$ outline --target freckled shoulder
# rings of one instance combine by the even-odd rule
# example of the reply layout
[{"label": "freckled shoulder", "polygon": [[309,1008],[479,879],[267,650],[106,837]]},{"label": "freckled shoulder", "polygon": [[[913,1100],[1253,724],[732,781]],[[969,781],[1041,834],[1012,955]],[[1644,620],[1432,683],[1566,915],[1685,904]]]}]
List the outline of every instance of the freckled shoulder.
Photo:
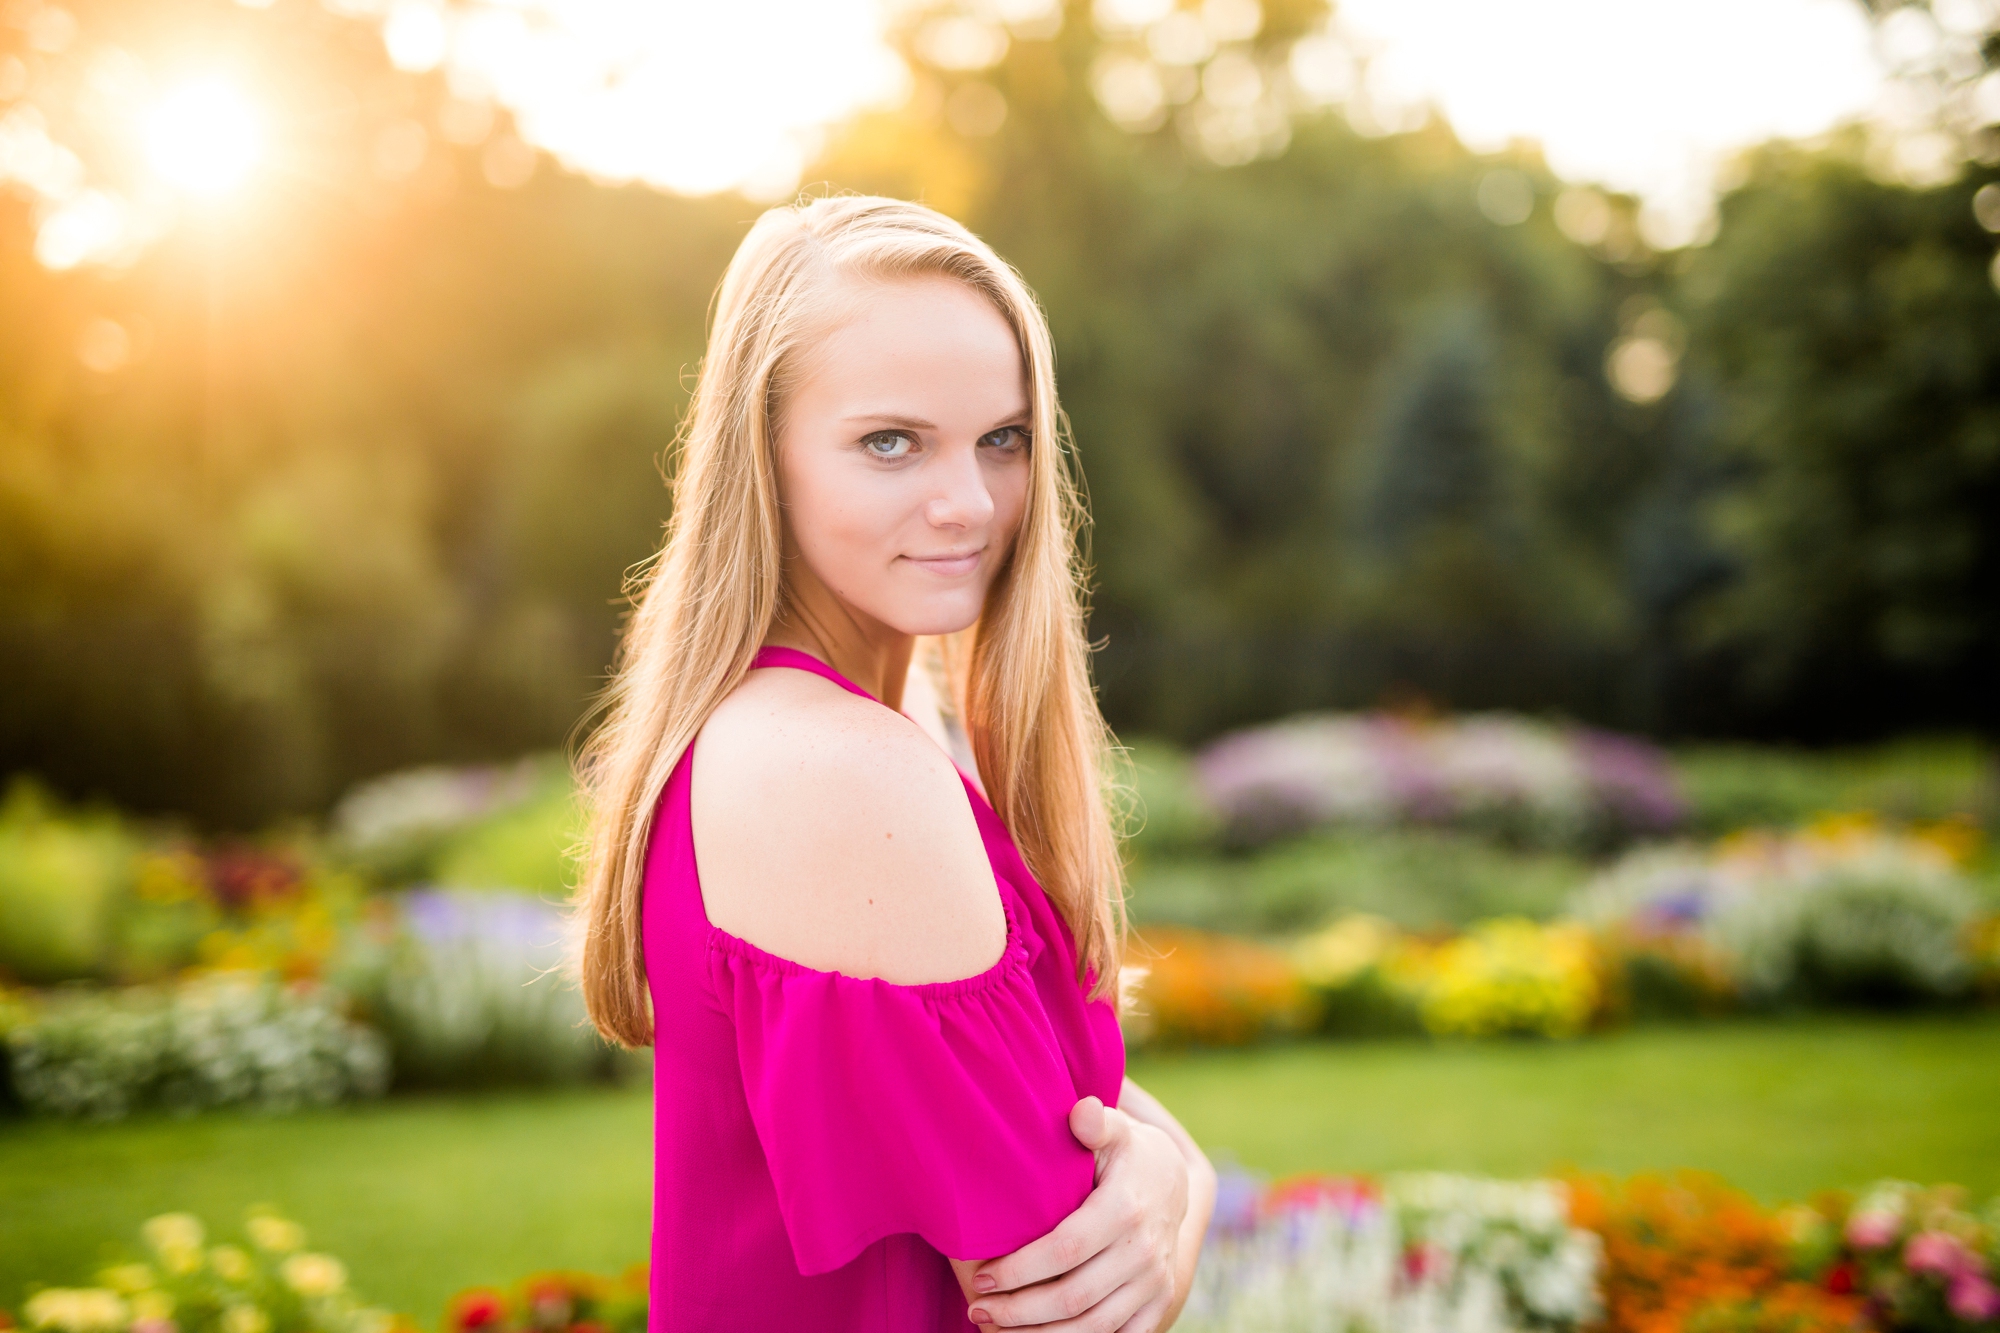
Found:
[{"label": "freckled shoulder", "polygon": [[963,784],[945,753],[909,718],[808,672],[768,668],[752,672],[710,718],[695,742],[691,796],[694,839],[703,900],[711,923],[771,953],[815,969],[913,984],[975,976],[998,961],[1005,943],[1005,922],[994,878]]}]

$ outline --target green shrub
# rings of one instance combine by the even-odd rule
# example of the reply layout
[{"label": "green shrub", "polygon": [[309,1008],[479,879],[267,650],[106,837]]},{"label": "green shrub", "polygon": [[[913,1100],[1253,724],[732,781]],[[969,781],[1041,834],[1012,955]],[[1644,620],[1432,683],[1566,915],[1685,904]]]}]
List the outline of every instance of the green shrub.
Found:
[{"label": "green shrub", "polygon": [[418,890],[401,896],[402,932],[369,974],[358,982],[369,1016],[390,1042],[398,1087],[462,1087],[565,1084],[615,1076],[630,1066],[629,1059],[602,1040],[587,1022],[581,995],[562,973],[564,916],[551,906],[525,895],[467,890]]},{"label": "green shrub", "polygon": [[1116,765],[1112,779],[1127,788],[1128,823],[1126,847],[1135,858],[1150,859],[1216,851],[1222,834],[1222,819],[1200,794],[1191,757],[1169,742],[1143,739],[1126,743],[1126,761]]},{"label": "green shrub", "polygon": [[55,995],[6,1034],[14,1092],[28,1111],[55,1116],[109,1119],[152,1107],[181,1113],[233,1104],[277,1112],[381,1093],[388,1080],[387,1052],[379,1036],[345,1018],[333,997],[323,992],[296,993],[260,976],[221,974],[172,987]]},{"label": "green shrub", "polygon": [[1720,835],[1746,827],[1799,825],[1831,812],[1866,810],[1898,821],[1937,820],[1958,816],[1993,817],[1995,757],[1990,749],[1972,740],[1912,740],[1872,749],[1811,751],[1768,746],[1728,745],[1688,747],[1673,756],[1681,788],[1689,802],[1693,832]]},{"label": "green shrub", "polygon": [[1831,872],[1805,896],[1798,927],[1798,976],[1801,987],[1833,1001],[1856,1001],[1952,998],[1967,990],[1973,969],[1963,939],[1976,907],[1969,893],[1951,876],[1913,872],[1909,867],[1860,865]]},{"label": "green shrub", "polygon": [[330,818],[331,845],[340,856],[390,884],[428,883],[552,894],[568,893],[575,868],[569,852],[582,834],[581,812],[568,768],[556,755],[533,755],[506,766],[430,767],[395,773],[363,783],[342,799]]},{"label": "green shrub", "polygon": [[1238,933],[1271,934],[1307,929],[1343,912],[1369,912],[1416,931],[1466,925],[1483,918],[1511,915],[1545,918],[1556,913],[1590,873],[1587,863],[1561,854],[1512,851],[1466,834],[1424,830],[1385,830],[1321,835],[1282,844],[1251,857],[1186,859],[1138,863],[1132,873],[1131,907],[1135,918]]},{"label": "green shrub", "polygon": [[17,778],[0,804],[0,969],[27,983],[48,983],[105,976],[111,968],[117,904],[128,887],[136,841],[114,814],[61,814],[32,782]]},{"label": "green shrub", "polygon": [[492,814],[449,837],[441,847],[426,876],[436,884],[472,887],[495,887],[553,896],[566,896],[573,887],[576,865],[570,851],[583,837],[581,806],[566,770],[544,772],[528,799]]}]

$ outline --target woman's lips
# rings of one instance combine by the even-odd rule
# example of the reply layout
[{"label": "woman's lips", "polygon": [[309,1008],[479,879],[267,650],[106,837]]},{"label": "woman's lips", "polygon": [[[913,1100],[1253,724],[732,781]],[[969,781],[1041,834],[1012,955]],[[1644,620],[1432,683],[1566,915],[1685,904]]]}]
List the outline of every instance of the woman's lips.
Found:
[{"label": "woman's lips", "polygon": [[961,576],[976,570],[983,548],[965,554],[929,557],[905,556],[914,564],[938,575],[948,577]]}]

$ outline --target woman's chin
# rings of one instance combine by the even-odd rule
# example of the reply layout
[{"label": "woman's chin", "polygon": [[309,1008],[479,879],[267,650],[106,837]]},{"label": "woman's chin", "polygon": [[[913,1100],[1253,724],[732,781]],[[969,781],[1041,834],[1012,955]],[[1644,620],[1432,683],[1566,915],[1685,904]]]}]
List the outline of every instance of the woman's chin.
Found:
[{"label": "woman's chin", "polygon": [[969,594],[960,597],[923,599],[921,603],[895,608],[900,613],[881,618],[900,632],[916,636],[938,636],[956,633],[970,627],[978,618],[983,599]]}]

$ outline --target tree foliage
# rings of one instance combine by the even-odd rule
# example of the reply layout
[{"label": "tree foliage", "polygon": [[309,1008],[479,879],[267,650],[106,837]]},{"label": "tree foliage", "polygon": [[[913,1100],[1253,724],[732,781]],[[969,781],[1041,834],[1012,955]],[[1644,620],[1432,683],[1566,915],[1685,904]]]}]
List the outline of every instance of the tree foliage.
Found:
[{"label": "tree foliage", "polygon": [[[1528,149],[1482,158],[1436,122],[1396,135],[1361,134],[1334,109],[1216,110],[1183,78],[1147,124],[1114,124],[1098,101],[1104,59],[1142,57],[1136,38],[1099,32],[1079,1],[1057,31],[1017,32],[997,66],[971,72],[926,65],[910,21],[916,95],[846,127],[811,170],[814,186],[923,197],[966,221],[1020,267],[1050,312],[1081,473],[1091,498],[1096,675],[1115,727],[1188,739],[1295,709],[1425,696],[1442,705],[1543,708],[1655,731],[1822,738],[1916,724],[1995,724],[1995,472],[2000,308],[1969,199],[1985,175],[1925,191],[1874,181],[1842,147],[1754,157],[1705,249],[1658,257],[1629,242],[1632,200],[1610,199],[1619,244],[1580,245],[1554,224],[1558,183]],[[383,174],[382,136],[433,123],[449,89],[387,68],[372,32],[314,8],[182,0],[88,10],[83,38],[132,41],[139,22],[213,23],[301,68],[300,105],[325,97],[307,163],[234,220],[186,218],[129,266],[52,272],[34,258],[36,205],[0,198],[0,754],[68,789],[233,824],[321,806],[356,778],[416,760],[488,757],[560,742],[582,715],[615,643],[624,573],[652,553],[668,511],[662,470],[699,361],[709,290],[760,206],[730,195],[690,201],[541,170],[515,190],[487,183],[479,149],[432,136],[416,167]],[[1630,401],[1607,378],[1607,357],[1638,338],[1681,356],[1679,382],[1655,401]],[[1234,50],[1282,90],[1285,53],[1320,9],[1276,2]],[[1493,221],[1478,203],[1494,180],[1532,197],[1525,220]],[[92,352],[111,329],[124,343],[123,365]]]}]

